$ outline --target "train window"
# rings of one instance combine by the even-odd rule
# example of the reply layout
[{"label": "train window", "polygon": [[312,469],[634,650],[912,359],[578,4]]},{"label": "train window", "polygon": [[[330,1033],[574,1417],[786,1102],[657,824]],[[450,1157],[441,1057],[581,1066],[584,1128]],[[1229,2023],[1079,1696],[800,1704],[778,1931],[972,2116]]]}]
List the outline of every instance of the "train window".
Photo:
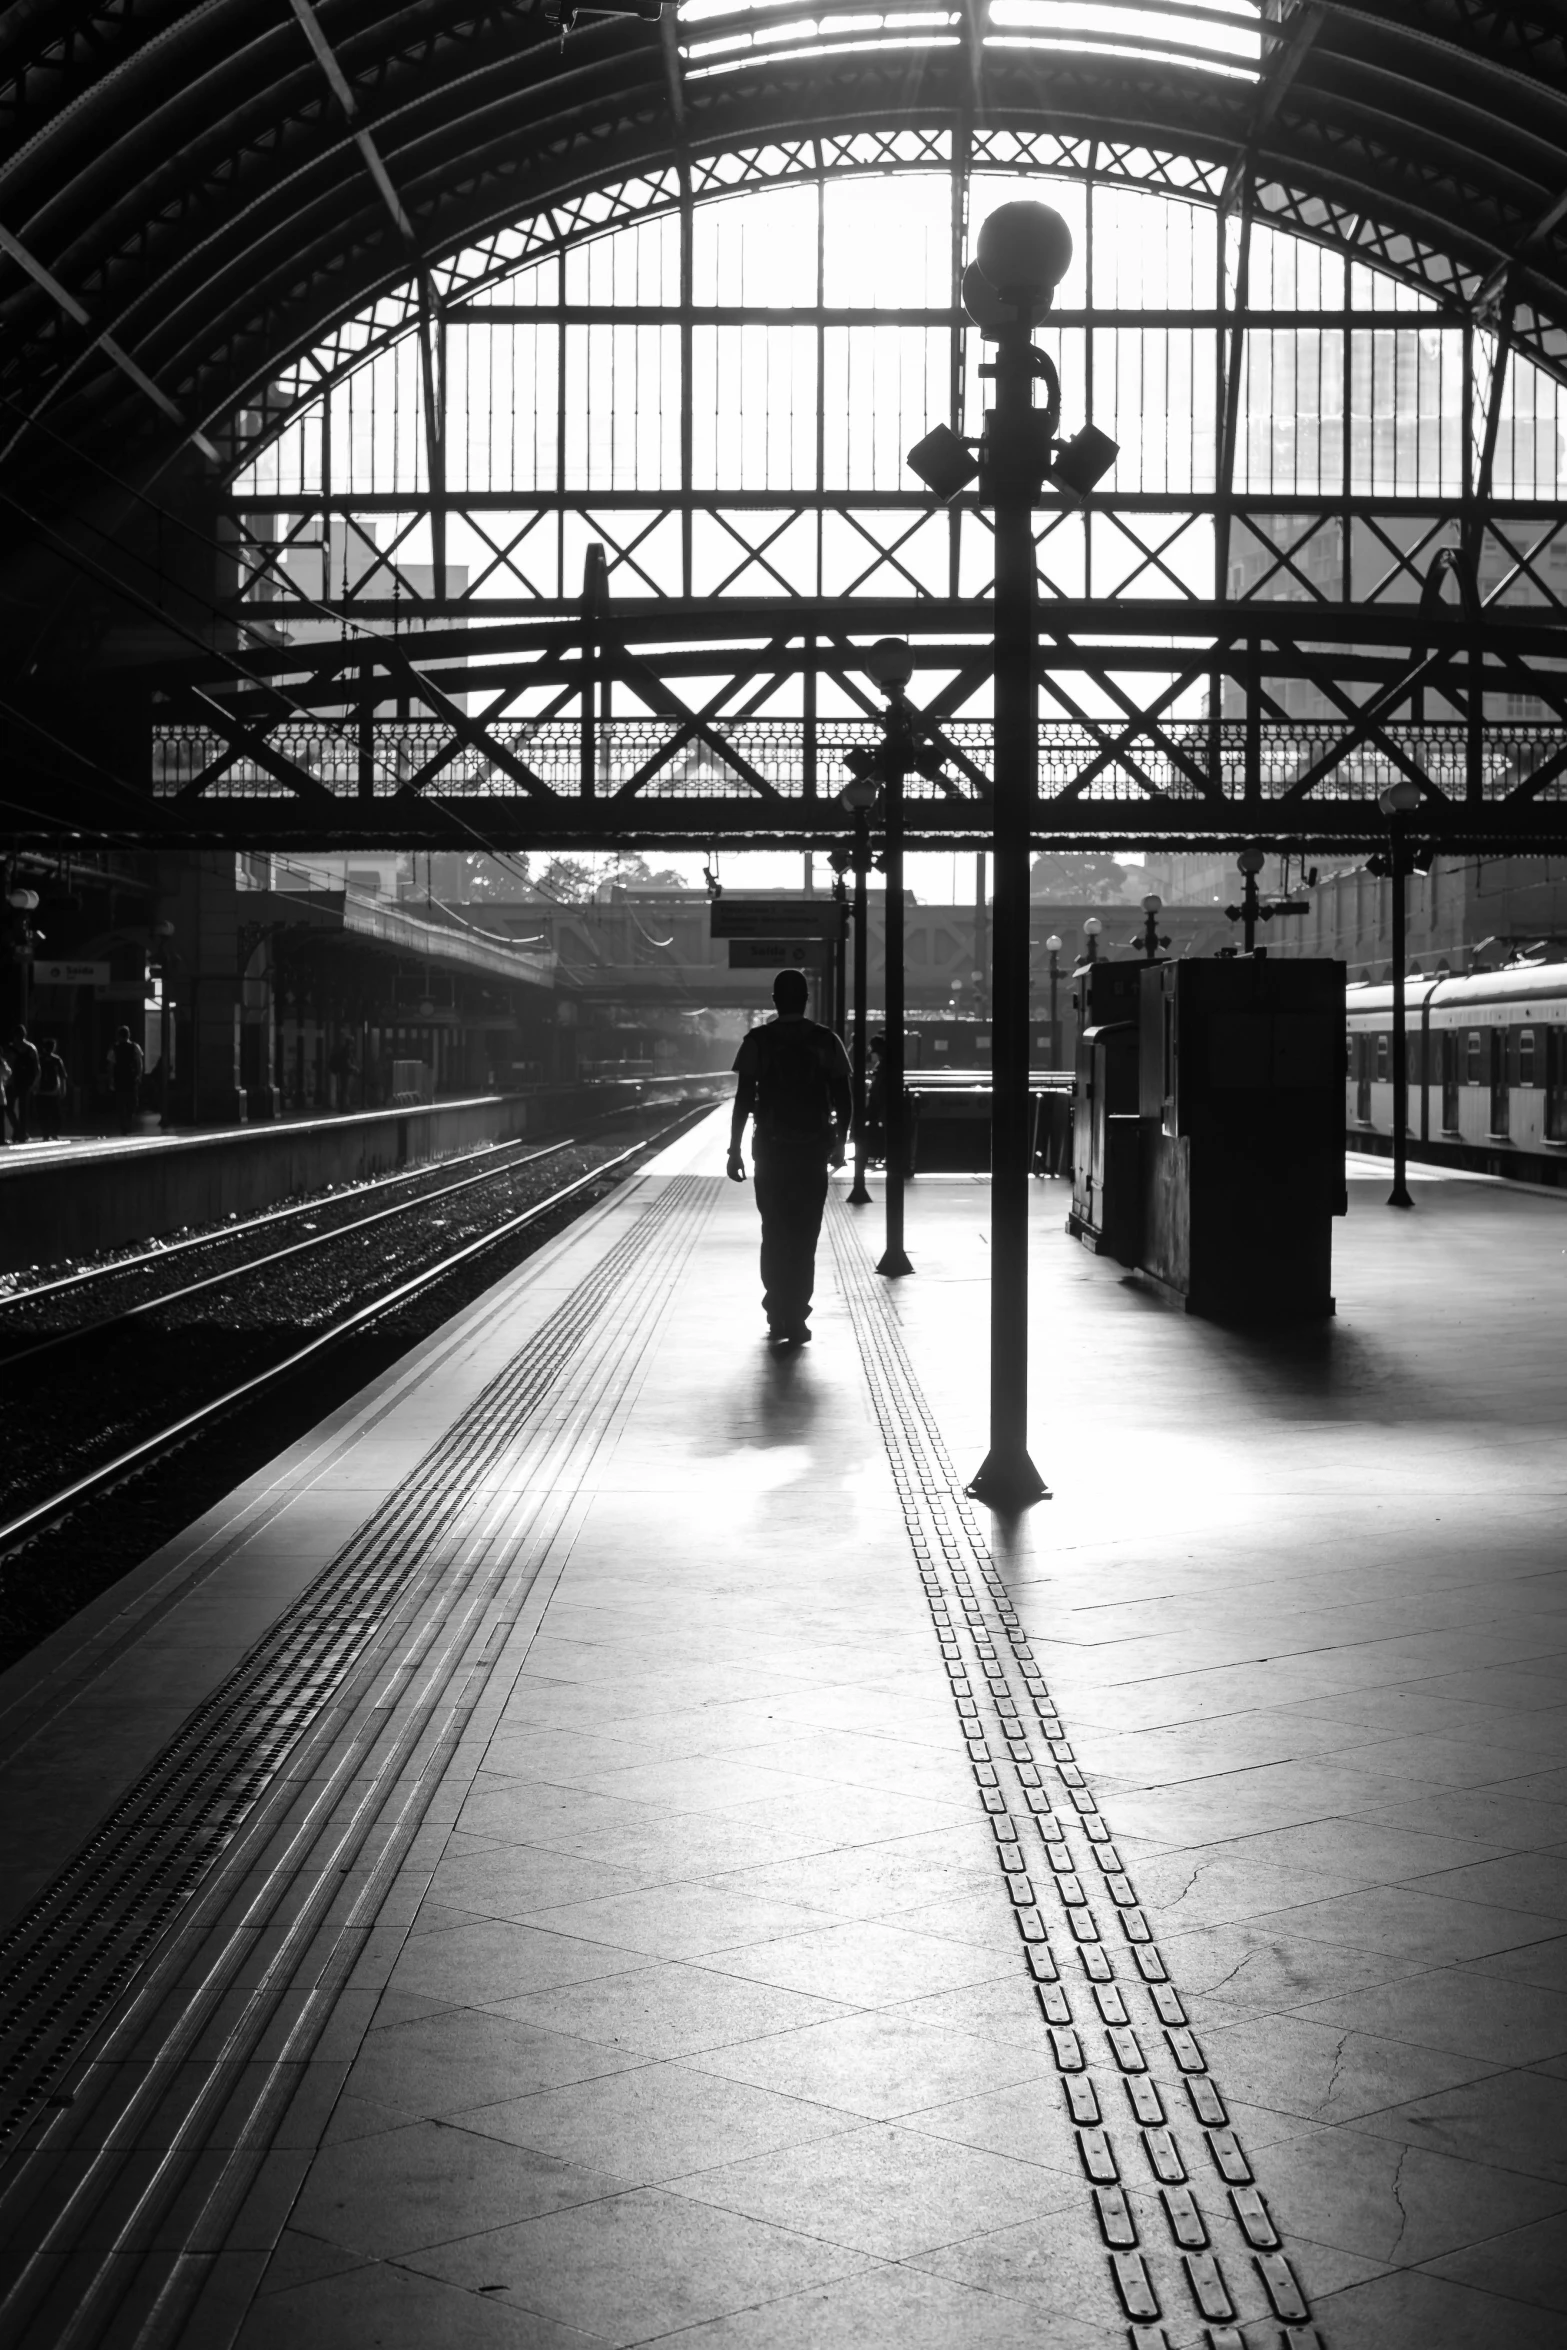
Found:
[{"label": "train window", "polygon": [[1518,1083],[1524,1086],[1533,1086],[1535,1082],[1535,1032],[1530,1027],[1519,1031],[1518,1042]]},{"label": "train window", "polygon": [[1483,1040],[1480,1032],[1469,1032],[1466,1041],[1466,1082],[1471,1085],[1479,1085],[1483,1078]]},{"label": "train window", "polygon": [[1546,1031],[1546,1106],[1545,1129],[1547,1140],[1567,1143],[1567,1030],[1553,1026]]},{"label": "train window", "polygon": [[1378,1033],[1375,1040],[1375,1076],[1378,1081],[1386,1081],[1389,1073],[1390,1036]]}]

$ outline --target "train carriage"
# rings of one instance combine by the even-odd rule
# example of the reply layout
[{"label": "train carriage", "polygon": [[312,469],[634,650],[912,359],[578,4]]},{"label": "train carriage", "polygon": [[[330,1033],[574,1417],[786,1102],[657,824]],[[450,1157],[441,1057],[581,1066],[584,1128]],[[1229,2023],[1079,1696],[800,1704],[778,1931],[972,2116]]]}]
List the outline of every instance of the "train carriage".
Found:
[{"label": "train carriage", "polygon": [[[1412,1152],[1435,1161],[1552,1184],[1567,1184],[1567,964],[1522,964],[1472,976],[1411,979],[1405,984],[1408,1061],[1408,1131]],[[1375,1150],[1390,1144],[1393,1124],[1393,987],[1384,983],[1354,985],[1347,992],[1346,1124],[1350,1141]]]}]

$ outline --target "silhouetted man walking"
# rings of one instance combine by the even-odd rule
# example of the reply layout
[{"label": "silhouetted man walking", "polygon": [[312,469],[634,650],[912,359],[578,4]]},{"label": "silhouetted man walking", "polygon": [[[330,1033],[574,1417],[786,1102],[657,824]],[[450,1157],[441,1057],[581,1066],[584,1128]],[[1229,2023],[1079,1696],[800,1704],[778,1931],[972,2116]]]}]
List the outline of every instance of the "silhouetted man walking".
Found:
[{"label": "silhouetted man walking", "polygon": [[801,971],[780,971],[772,989],[778,1017],[744,1037],[734,1064],[739,1081],[733,1112],[727,1172],[733,1181],[746,1180],[740,1145],[748,1119],[754,1119],[753,1153],[757,1203],[762,1225],[760,1261],[770,1342],[795,1346],[808,1342],[816,1250],[831,1168],[843,1166],[852,1111],[850,1067],[842,1042],[832,1030],[804,1017],[809,985]]}]

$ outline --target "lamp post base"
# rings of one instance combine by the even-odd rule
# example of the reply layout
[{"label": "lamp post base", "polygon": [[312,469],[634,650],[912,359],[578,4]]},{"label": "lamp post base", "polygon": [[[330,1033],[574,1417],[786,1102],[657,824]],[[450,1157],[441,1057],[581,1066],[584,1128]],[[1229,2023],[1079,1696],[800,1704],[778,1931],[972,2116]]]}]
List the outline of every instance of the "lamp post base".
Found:
[{"label": "lamp post base", "polygon": [[1403,1183],[1395,1183],[1386,1203],[1390,1207],[1402,1209],[1412,1209],[1414,1205],[1412,1197]]},{"label": "lamp post base", "polygon": [[855,1206],[871,1204],[872,1197],[866,1185],[863,1164],[856,1163],[852,1185],[846,1196],[847,1203]]},{"label": "lamp post base", "polygon": [[1010,1512],[1053,1497],[1026,1449],[1000,1454],[993,1448],[974,1477],[964,1488],[969,1496],[998,1511]]},{"label": "lamp post base", "polygon": [[911,1275],[914,1269],[906,1253],[901,1249],[887,1249],[877,1263],[876,1270],[879,1274],[891,1276]]}]

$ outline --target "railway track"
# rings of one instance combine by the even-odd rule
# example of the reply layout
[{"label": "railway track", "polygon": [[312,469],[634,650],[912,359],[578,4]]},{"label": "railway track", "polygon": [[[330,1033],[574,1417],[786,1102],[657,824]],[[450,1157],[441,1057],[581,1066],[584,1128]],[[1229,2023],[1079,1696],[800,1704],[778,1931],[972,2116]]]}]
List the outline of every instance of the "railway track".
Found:
[{"label": "railway track", "polygon": [[[7,1332],[41,1310],[48,1315],[74,1311],[78,1303],[113,1293],[120,1282],[155,1282],[185,1259],[244,1246],[280,1227],[295,1223],[311,1234],[341,1211],[352,1211],[364,1201],[401,1191],[407,1196],[401,1204],[411,1209],[458,1171],[477,1168],[487,1180],[569,1149],[587,1137],[583,1132],[540,1146],[522,1138],[491,1142],[436,1160],[300,1197],[251,1217],[235,1219],[89,1265],[66,1275],[0,1291],[0,1349],[8,1346]],[[237,1260],[235,1271],[248,1262],[265,1262],[265,1257]],[[617,1113],[609,1110],[596,1124],[608,1123]],[[17,1355],[0,1355],[0,1367]],[[345,1224],[333,1223],[328,1230],[346,1229]]]},{"label": "railway track", "polygon": [[[340,1346],[399,1313],[431,1303],[442,1286],[491,1251],[584,1200],[582,1195],[617,1179],[709,1108],[702,1101],[523,1205],[467,1232],[406,1275],[363,1297],[363,1250],[377,1246],[377,1270],[385,1270],[385,1239],[413,1219],[444,1223],[438,1212],[459,1203],[471,1212],[482,1191],[583,1147],[582,1135],[532,1149],[494,1164],[495,1150],[469,1155],[492,1163],[399,1201],[211,1272],[38,1339],[26,1339],[0,1356],[0,1400],[37,1418],[52,1394],[65,1395],[77,1361],[91,1354],[98,1383],[119,1390],[156,1334],[177,1348],[181,1315],[222,1305],[224,1291],[246,1292],[265,1309],[268,1284],[295,1277],[307,1261],[329,1266],[334,1250],[350,1260],[331,1275],[331,1287],[349,1290],[323,1315],[311,1299],[310,1321],[261,1313],[247,1329],[235,1329],[220,1359],[284,1331],[291,1340],[305,1326],[310,1333],[237,1378],[230,1373],[123,1442],[112,1433],[96,1457],[47,1491],[31,1493],[0,1520],[0,1560],[126,1478],[146,1471],[242,1406],[262,1401]],[[245,1225],[14,1295],[0,1312],[0,1348],[23,1310],[63,1290],[78,1295],[95,1280],[110,1281],[141,1264],[161,1271],[176,1248],[183,1254],[321,1210],[319,1201],[252,1219]],[[390,1178],[354,1191],[382,1190],[406,1178]]]},{"label": "railway track", "polygon": [[[477,1172],[320,1231],[311,1226],[306,1237],[137,1300],[133,1303],[0,1353],[0,1377],[25,1362],[74,1345],[201,1295],[266,1273],[305,1254],[329,1248],[374,1227],[412,1215],[442,1201],[514,1175],[524,1167],[574,1148],[583,1138],[574,1136],[486,1166]],[[80,1295],[82,1284],[110,1283],[143,1266],[159,1273],[175,1253],[222,1246],[224,1238],[247,1236],[274,1222],[296,1221],[309,1213],[307,1206],[274,1211],[222,1232],[171,1245],[112,1266],[95,1268],[3,1301],[6,1307],[21,1309],[66,1291]],[[379,1190],[385,1183],[408,1181],[408,1177],[381,1178],[362,1190]],[[0,1311],[0,1350],[6,1347],[5,1315]]]}]

